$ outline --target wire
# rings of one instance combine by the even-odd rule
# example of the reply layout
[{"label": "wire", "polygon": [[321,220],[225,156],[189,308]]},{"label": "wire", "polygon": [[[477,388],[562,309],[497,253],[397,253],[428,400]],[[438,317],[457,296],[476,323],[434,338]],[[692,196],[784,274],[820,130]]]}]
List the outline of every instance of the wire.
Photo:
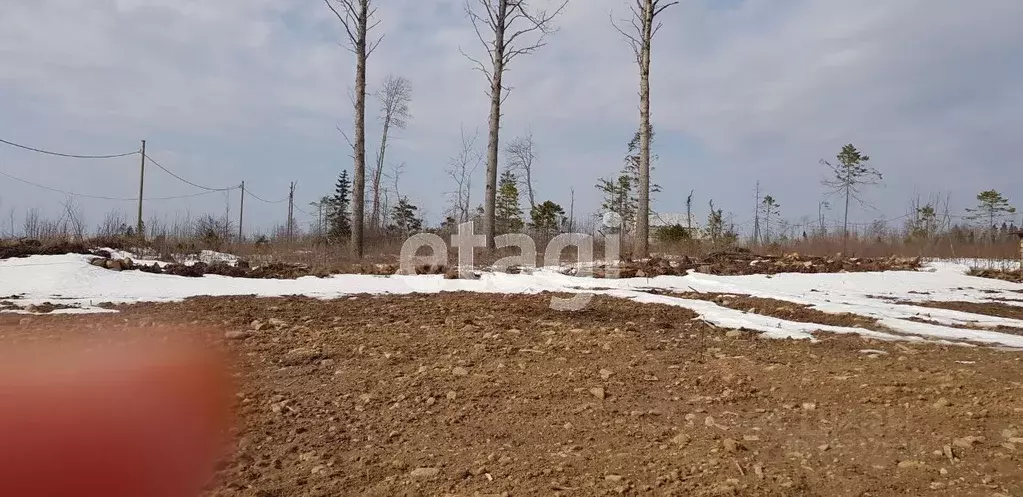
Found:
[{"label": "wire", "polygon": [[[49,191],[77,197],[103,200],[120,201],[137,201],[138,197],[114,197],[83,194],[50,187],[36,183],[14,176],[0,170],[1,175],[19,182]],[[149,198],[144,198],[143,201],[156,201],[182,199],[196,197],[210,194],[215,192],[201,192],[203,193],[176,196]]]},{"label": "wire", "polygon": [[[217,192],[210,191],[208,192],[204,192],[192,194],[166,197],[148,198],[142,199],[145,201],[157,201],[190,198],[202,196],[209,195]],[[136,198],[132,200],[137,200]]]},{"label": "wire", "polygon": [[137,198],[129,198],[111,197],[94,195],[80,194],[73,192],[58,189],[46,186],[16,177],[0,170],[0,175],[7,177],[16,181],[40,188],[46,190],[67,195],[104,200],[122,201],[137,200]]},{"label": "wire", "polygon": [[108,159],[125,157],[141,153],[138,150],[126,153],[106,155],[86,155],[62,153],[45,150],[15,143],[0,138],[0,143],[18,148],[48,155],[81,159]]},{"label": "wire", "polygon": [[286,197],[280,200],[274,201],[269,201],[262,198],[254,194],[249,190],[245,188],[245,194],[250,196],[255,199],[262,202],[270,204],[278,204],[287,201],[289,197]]},{"label": "wire", "polygon": [[185,183],[194,187],[212,192],[223,191],[229,191],[240,187],[240,185],[226,188],[213,188],[200,185],[185,179],[172,172],[158,162],[153,159],[148,155],[144,156],[154,165],[173,177]]}]

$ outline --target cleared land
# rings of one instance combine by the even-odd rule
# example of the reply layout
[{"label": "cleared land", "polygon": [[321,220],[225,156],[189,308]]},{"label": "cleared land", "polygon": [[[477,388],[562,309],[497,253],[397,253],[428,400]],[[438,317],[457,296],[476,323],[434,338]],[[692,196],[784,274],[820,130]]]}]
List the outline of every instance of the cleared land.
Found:
[{"label": "cleared land", "polygon": [[9,344],[86,334],[100,341],[139,325],[153,333],[176,331],[174,324],[205,330],[203,336],[233,351],[239,370],[237,445],[208,494],[220,496],[451,495],[1016,495],[1022,492],[1023,365],[1020,352],[974,347],[877,341],[849,335],[818,334],[819,341],[762,339],[758,334],[713,328],[688,309],[600,296],[583,312],[559,312],[549,309],[549,295],[483,295],[475,293],[446,293],[437,295],[361,296],[330,300],[299,298],[200,297],[177,303],[131,305],[109,315],[0,316],[0,343]]}]

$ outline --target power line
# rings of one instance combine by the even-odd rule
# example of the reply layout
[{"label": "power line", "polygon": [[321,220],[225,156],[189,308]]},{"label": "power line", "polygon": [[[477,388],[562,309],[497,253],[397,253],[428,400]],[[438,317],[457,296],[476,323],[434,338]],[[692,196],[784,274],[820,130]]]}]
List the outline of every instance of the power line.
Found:
[{"label": "power line", "polygon": [[[42,189],[71,196],[84,198],[115,201],[138,201],[137,197],[130,198],[128,197],[114,197],[95,195],[83,194],[46,186],[14,176],[0,170],[0,175],[4,176],[10,179]],[[151,198],[143,199],[146,201],[156,201],[182,199],[196,197],[210,194],[215,192],[210,191],[201,193],[166,197]]]},{"label": "power line", "polygon": [[185,179],[171,171],[147,155],[145,155],[145,158],[154,165],[173,177],[185,183],[194,187],[212,192],[223,191],[228,191],[241,187],[239,186],[234,186],[226,188],[213,188],[200,185]]},{"label": "power line", "polygon": [[288,197],[286,197],[276,201],[272,201],[266,200],[252,193],[249,189],[245,189],[245,194],[259,201],[269,204],[277,204],[282,203],[288,200]]},{"label": "power line", "polygon": [[138,150],[126,153],[105,155],[87,155],[63,153],[46,150],[28,146],[1,139],[0,138],[0,143],[26,150],[53,156],[81,159],[110,159],[130,156],[141,153]]},{"label": "power line", "polygon": [[299,212],[308,216],[314,216],[314,215],[302,209],[296,204],[294,207],[295,210],[299,211]]}]

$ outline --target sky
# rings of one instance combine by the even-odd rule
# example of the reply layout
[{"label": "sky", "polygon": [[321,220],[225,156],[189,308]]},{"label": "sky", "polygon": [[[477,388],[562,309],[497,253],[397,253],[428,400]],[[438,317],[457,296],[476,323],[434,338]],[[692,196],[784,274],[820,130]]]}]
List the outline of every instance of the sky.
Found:
[{"label": "sky", "polygon": [[[827,191],[820,159],[833,159],[843,144],[854,143],[885,176],[882,184],[864,191],[869,207],[854,206],[850,216],[856,222],[903,216],[913,196],[949,195],[954,214],[974,205],[977,192],[995,188],[1023,209],[1023,173],[1016,149],[1023,121],[1023,3],[1018,0],[685,0],[663,12],[652,61],[652,120],[656,132],[654,181],[664,189],[653,198],[655,212],[684,212],[686,196],[693,190],[694,215],[704,218],[710,199],[742,228],[753,218],[756,182],[779,203],[782,219],[814,219]],[[343,29],[322,0],[6,0],[0,22],[0,139],[63,153],[106,155],[135,150],[147,139],[147,155],[185,179],[213,189],[245,184],[261,200],[280,201],[295,181],[299,222],[312,221],[310,202],[329,193],[340,170],[352,168],[351,150],[337,128],[351,132],[354,58],[341,44]],[[638,72],[630,49],[610,21],[627,15],[627,0],[570,0],[545,48],[514,60],[505,77],[512,89],[503,107],[502,143],[529,131],[536,144],[535,186],[539,200],[551,199],[568,209],[572,196],[579,218],[600,210],[596,180],[618,172],[638,121]],[[488,114],[486,81],[461,52],[480,57],[484,52],[458,0],[375,0],[382,43],[368,60],[369,92],[375,92],[388,74],[407,77],[413,85],[412,122],[389,138],[388,168],[403,165],[397,188],[435,225],[443,218],[454,186],[445,169],[460,149],[463,130],[485,145]],[[0,145],[0,172],[63,192],[132,199],[138,195],[139,158],[88,160],[53,157]],[[18,230],[27,208],[58,217],[68,196],[0,176],[0,231]],[[167,220],[210,212],[238,217],[238,190],[181,199],[146,201],[144,214]],[[287,205],[245,198],[245,231],[262,232],[285,219]],[[204,193],[150,166],[147,170],[146,196],[154,199]],[[73,197],[91,226],[115,209],[134,220],[135,202]],[[372,164],[379,142],[378,100],[368,99],[367,154]],[[473,182],[473,204],[483,201],[483,166]],[[841,219],[840,199],[831,197],[830,222]]]}]

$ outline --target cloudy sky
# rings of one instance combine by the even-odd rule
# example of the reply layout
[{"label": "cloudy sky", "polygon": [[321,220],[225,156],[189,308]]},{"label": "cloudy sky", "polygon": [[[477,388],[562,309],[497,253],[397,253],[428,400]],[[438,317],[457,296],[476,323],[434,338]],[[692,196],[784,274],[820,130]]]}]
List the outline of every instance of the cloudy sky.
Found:
[{"label": "cloudy sky", "polygon": [[[783,218],[815,217],[823,194],[821,158],[832,158],[842,145],[851,141],[872,157],[872,164],[884,173],[884,184],[866,195],[877,210],[856,210],[855,220],[903,216],[911,196],[949,192],[955,211],[969,206],[978,191],[997,187],[1023,208],[1023,171],[1016,148],[1023,128],[1023,1],[1005,0],[687,0],[663,13],[664,26],[655,42],[652,85],[657,161],[653,179],[666,190],[655,198],[655,211],[680,212],[691,189],[701,218],[711,198],[741,225],[752,218],[756,180],[779,201]],[[0,139],[75,154],[108,154],[133,150],[146,138],[148,154],[184,178],[212,188],[242,182],[265,200],[281,200],[294,180],[300,208],[329,191],[340,169],[351,168],[350,152],[335,126],[351,129],[352,55],[339,46],[342,28],[321,0],[5,0],[0,22]],[[578,213],[596,212],[600,204],[595,179],[617,171],[638,118],[636,91],[638,76],[628,47],[609,24],[609,12],[625,13],[625,0],[573,0],[559,20],[560,30],[539,54],[516,59],[506,77],[514,89],[506,102],[502,133],[505,140],[531,129],[538,148],[537,196],[567,205],[573,188]],[[436,223],[445,211],[452,183],[443,170],[459,148],[461,130],[486,132],[487,108],[484,79],[460,53],[482,54],[459,0],[376,0],[383,42],[368,63],[371,93],[388,73],[408,77],[414,85],[411,126],[395,134],[387,163],[405,165],[399,188]],[[60,190],[117,198],[137,196],[138,158],[88,161],[49,157],[0,145],[0,172]],[[0,176],[0,230],[8,231],[31,206],[55,215],[65,197]],[[147,213],[170,219],[186,213],[237,211],[238,193],[146,202]],[[246,200],[246,224],[261,230],[284,219],[286,205]],[[202,192],[159,171],[149,171],[147,196],[168,197]],[[77,198],[92,225],[112,209],[134,212],[133,202]],[[379,123],[369,124],[370,160],[378,139]],[[483,199],[482,167],[474,187],[474,202]]]}]

